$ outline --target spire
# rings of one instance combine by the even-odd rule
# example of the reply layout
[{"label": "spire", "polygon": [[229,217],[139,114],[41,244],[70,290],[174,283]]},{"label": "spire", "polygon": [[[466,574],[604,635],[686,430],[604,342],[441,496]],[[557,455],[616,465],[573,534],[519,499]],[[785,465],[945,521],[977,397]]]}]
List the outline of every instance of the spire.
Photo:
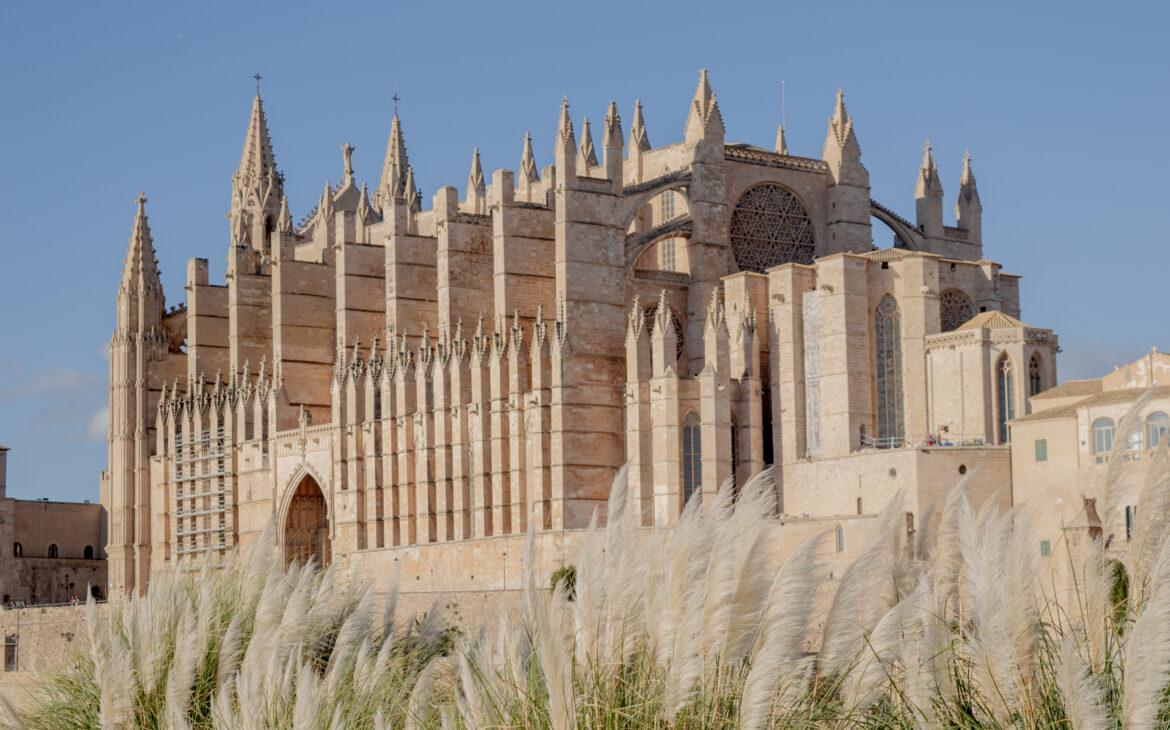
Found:
[{"label": "spire", "polygon": [[616,103],[611,101],[607,111],[605,121],[606,123],[603,138],[603,150],[617,149],[620,152],[623,145],[623,136],[621,125],[620,116],[618,112]]},{"label": "spire", "polygon": [[968,240],[974,243],[981,243],[981,203],[977,189],[975,177],[971,168],[970,156],[969,152],[964,155],[963,171],[960,180],[958,197],[955,208],[957,227],[968,232]]},{"label": "spire", "polygon": [[554,146],[554,160],[558,185],[570,183],[577,177],[577,154],[575,136],[566,96],[562,101],[556,140]]},{"label": "spire", "polygon": [[707,69],[701,69],[699,82],[690,109],[685,129],[685,137],[687,141],[696,141],[705,137],[709,131],[717,131],[721,136],[724,129],[716,98],[708,80]]},{"label": "spire", "polygon": [[592,138],[589,119],[586,115],[583,120],[582,133],[577,162],[577,167],[586,173],[588,168],[597,166],[598,162]]},{"label": "spire", "polygon": [[484,176],[481,165],[478,147],[475,147],[473,154],[473,158],[467,184],[466,193],[468,199],[483,197],[486,189]]},{"label": "spire", "polygon": [[531,141],[530,134],[526,132],[520,167],[521,180],[530,184],[539,182],[539,175],[535,161]]},{"label": "spire", "polygon": [[270,139],[268,127],[259,92],[253,99],[253,106],[238,173],[241,179],[249,179],[255,182],[262,180],[271,172],[275,172],[275,161]]},{"label": "spire", "polygon": [[281,206],[277,221],[278,230],[284,233],[291,233],[293,230],[293,225],[286,195],[281,197]]},{"label": "spire", "polygon": [[569,110],[569,105],[566,95],[562,100],[562,104],[561,111],[558,123],[558,144],[563,144],[570,149],[574,148],[576,144],[574,130]]},{"label": "spire", "polygon": [[384,207],[395,198],[404,198],[407,193],[407,172],[409,165],[406,148],[399,118],[396,112],[392,121],[380,182],[374,197],[375,203],[380,207]]},{"label": "spire", "polygon": [[161,295],[161,286],[155,251],[144,206],[147,200],[140,190],[136,199],[137,209],[124,267],[121,288],[122,292],[138,291],[143,292],[158,291]]},{"label": "spire", "polygon": [[632,123],[629,147],[631,152],[635,149],[645,152],[651,149],[643,117],[642,107],[640,100],[636,100],[634,113]]},{"label": "spire", "polygon": [[421,196],[416,186],[413,168],[408,166],[407,171],[406,199],[410,210],[417,213],[421,210]]},{"label": "spire", "polygon": [[785,129],[783,125],[779,125],[777,133],[775,147],[775,152],[782,155],[789,155],[786,140]]},{"label": "spire", "polygon": [[[837,92],[835,108],[828,122],[828,130],[822,152],[822,158],[826,163],[835,185],[853,185],[861,187],[869,187],[868,173],[861,163],[861,150],[853,128],[853,122],[846,109],[843,91],[839,88]],[[865,215],[868,221],[868,211]]]},{"label": "spire", "polygon": [[937,166],[933,160],[931,142],[927,140],[924,150],[924,156],[920,169],[915,191],[915,199],[942,195],[941,183],[938,176]]}]

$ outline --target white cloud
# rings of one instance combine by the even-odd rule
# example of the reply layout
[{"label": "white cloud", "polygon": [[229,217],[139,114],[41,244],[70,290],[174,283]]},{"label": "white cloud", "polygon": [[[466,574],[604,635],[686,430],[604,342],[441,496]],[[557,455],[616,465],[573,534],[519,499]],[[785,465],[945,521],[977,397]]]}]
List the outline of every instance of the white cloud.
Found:
[{"label": "white cloud", "polygon": [[98,390],[104,384],[101,376],[68,368],[56,368],[31,375],[22,367],[10,368],[7,374],[14,383],[5,388],[0,388],[0,402],[18,400],[26,397],[64,395]]},{"label": "white cloud", "polygon": [[88,441],[93,442],[106,442],[108,434],[110,409],[108,404],[105,404],[92,414],[86,428],[86,436]]}]

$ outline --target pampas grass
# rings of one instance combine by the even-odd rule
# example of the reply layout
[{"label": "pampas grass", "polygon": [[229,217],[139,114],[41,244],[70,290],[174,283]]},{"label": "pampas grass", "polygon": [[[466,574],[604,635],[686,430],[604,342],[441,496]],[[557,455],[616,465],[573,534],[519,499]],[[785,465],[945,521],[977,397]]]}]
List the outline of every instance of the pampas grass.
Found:
[{"label": "pampas grass", "polygon": [[[1149,729],[1170,726],[1170,459],[1163,444],[1139,490],[1132,481],[1102,487],[1107,516],[1136,494],[1139,508],[1132,542],[1094,543],[1080,552],[1060,541],[1076,588],[1071,599],[1041,592],[1041,560],[1025,504],[1001,511],[994,497],[976,511],[963,480],[924,513],[913,541],[907,532],[902,494],[877,516],[857,560],[830,573],[825,534],[812,534],[781,559],[774,473],[766,470],[735,490],[729,482],[704,501],[696,494],[672,530],[642,529],[619,472],[602,522],[596,515],[576,558],[575,599],[560,581],[550,593],[536,570],[534,531],[525,542],[523,598],[502,608],[491,629],[458,636],[436,608],[410,618],[396,616],[397,576],[385,597],[333,568],[280,565],[270,532],[218,566],[187,564],[153,577],[149,596],[99,609],[89,604],[90,651],[68,670],[43,677],[38,695],[22,716],[0,701],[0,725],[17,728],[549,728],[990,728]],[[1119,564],[1127,568],[1129,595],[1116,578]]]}]

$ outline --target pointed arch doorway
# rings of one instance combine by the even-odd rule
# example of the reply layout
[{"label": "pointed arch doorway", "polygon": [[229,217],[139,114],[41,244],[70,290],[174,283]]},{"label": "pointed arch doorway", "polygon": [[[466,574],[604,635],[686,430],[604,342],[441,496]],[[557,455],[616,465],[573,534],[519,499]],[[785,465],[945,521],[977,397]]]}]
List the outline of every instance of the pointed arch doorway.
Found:
[{"label": "pointed arch doorway", "polygon": [[298,484],[290,500],[285,519],[284,532],[285,562],[305,563],[311,559],[319,566],[327,566],[331,559],[327,505],[321,488],[311,475],[305,474]]}]

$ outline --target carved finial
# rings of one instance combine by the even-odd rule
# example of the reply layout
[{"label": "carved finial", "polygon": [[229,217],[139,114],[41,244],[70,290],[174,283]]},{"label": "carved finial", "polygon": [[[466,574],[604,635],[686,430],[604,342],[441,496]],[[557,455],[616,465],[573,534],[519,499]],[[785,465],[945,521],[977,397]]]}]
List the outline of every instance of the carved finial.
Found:
[{"label": "carved finial", "polygon": [[583,119],[581,140],[578,152],[577,165],[582,171],[586,171],[588,167],[594,167],[598,165],[598,160],[596,155],[592,138],[590,124],[588,116]]},{"label": "carved finial", "polygon": [[344,166],[344,174],[347,181],[351,181],[353,177],[352,160],[352,154],[355,149],[349,142],[341,146],[343,154]]},{"label": "carved finial", "polygon": [[526,131],[520,168],[521,178],[524,182],[531,184],[535,183],[539,181],[539,176],[532,148],[530,134]]},{"label": "carved finial", "polygon": [[651,148],[643,116],[642,107],[640,100],[636,100],[634,114],[631,126],[631,134],[629,148],[631,152],[636,149],[642,152],[650,150]]}]

